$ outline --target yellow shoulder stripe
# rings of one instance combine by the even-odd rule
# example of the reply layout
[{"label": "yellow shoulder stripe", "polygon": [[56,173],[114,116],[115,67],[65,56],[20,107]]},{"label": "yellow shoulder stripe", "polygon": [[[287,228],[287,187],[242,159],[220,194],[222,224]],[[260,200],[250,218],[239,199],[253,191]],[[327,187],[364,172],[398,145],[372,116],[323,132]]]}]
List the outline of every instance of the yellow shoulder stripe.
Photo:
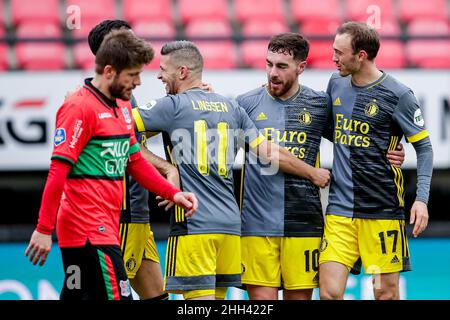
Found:
[{"label": "yellow shoulder stripe", "polygon": [[407,139],[410,143],[414,143],[423,139],[429,136],[429,134],[427,130],[424,130],[416,134],[409,137],[407,137]]},{"label": "yellow shoulder stripe", "polygon": [[137,108],[133,108],[132,111],[133,118],[135,122],[137,130],[140,132],[142,132],[146,131],[145,128],[144,123],[140,114]]}]

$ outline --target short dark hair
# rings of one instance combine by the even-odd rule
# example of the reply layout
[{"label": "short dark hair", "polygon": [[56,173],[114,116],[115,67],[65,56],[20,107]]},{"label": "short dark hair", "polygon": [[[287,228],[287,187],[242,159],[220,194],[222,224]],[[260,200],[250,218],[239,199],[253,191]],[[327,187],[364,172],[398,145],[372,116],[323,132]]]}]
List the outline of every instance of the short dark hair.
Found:
[{"label": "short dark hair", "polygon": [[116,30],[124,28],[125,29],[131,29],[131,27],[126,21],[120,20],[105,20],[98,24],[89,32],[88,39],[89,46],[93,54],[96,55],[98,50],[106,35],[112,30]]},{"label": "short dark hair", "polygon": [[119,73],[125,69],[137,67],[144,64],[148,64],[154,57],[154,51],[152,47],[143,40],[137,37],[132,33],[127,30],[113,30],[106,35],[97,53],[95,61],[96,63],[96,74],[102,74],[105,66],[110,65]]},{"label": "short dark hair", "polygon": [[288,32],[275,35],[271,38],[268,46],[268,50],[277,53],[287,53],[293,56],[294,59],[298,61],[304,61],[307,59],[309,51],[309,43],[307,39],[300,34],[291,32]]},{"label": "short dark hair", "polygon": [[351,37],[351,43],[354,54],[357,54],[361,49],[367,52],[368,60],[372,60],[376,57],[380,47],[380,39],[378,34],[376,30],[365,23],[361,22],[355,22],[347,22],[341,25],[337,30],[337,34],[349,34]]},{"label": "short dark hair", "polygon": [[191,41],[182,40],[180,41],[173,41],[165,44],[161,49],[161,55],[171,55],[171,59],[180,66],[184,65],[188,67],[193,73],[198,73],[202,71],[204,62],[202,55],[199,50],[197,46]]}]

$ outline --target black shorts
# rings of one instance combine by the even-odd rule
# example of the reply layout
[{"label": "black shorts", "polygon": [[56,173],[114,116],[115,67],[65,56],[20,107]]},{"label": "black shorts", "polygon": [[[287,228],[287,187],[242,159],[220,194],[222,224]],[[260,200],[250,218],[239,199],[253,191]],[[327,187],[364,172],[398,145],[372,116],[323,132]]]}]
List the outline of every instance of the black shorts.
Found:
[{"label": "black shorts", "polygon": [[61,248],[62,257],[65,274],[64,282],[60,298],[62,300],[132,300],[131,287],[124,268],[120,247],[111,245],[93,245],[88,242],[85,246],[81,247],[65,248]]}]

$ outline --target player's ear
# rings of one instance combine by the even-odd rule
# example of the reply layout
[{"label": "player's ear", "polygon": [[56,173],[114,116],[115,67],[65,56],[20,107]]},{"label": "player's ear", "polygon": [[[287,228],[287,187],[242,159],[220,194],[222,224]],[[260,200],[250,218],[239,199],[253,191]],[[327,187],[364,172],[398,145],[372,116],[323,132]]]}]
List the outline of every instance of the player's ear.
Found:
[{"label": "player's ear", "polygon": [[368,58],[368,55],[366,51],[364,50],[360,50],[358,54],[358,57],[360,61],[362,61]]},{"label": "player's ear", "polygon": [[105,78],[109,80],[113,78],[116,74],[117,73],[115,69],[110,65],[106,65],[103,70],[103,74],[105,77]]},{"label": "player's ear", "polygon": [[180,80],[184,80],[188,77],[189,73],[189,69],[185,66],[181,66],[179,69],[179,78]]},{"label": "player's ear", "polygon": [[297,70],[297,75],[299,75],[303,73],[306,67],[306,61],[302,61],[298,63]]}]

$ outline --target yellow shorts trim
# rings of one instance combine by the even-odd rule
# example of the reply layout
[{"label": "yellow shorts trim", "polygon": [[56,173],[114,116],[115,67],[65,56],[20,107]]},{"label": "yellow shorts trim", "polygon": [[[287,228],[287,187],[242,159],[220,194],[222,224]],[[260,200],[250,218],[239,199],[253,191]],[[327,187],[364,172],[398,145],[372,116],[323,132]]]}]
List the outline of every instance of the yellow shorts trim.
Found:
[{"label": "yellow shorts trim", "polygon": [[321,245],[319,263],[322,264],[326,262],[337,262],[346,266],[350,269],[354,268],[359,259],[361,259],[366,274],[379,274],[408,271],[411,270],[409,250],[405,229],[405,222],[402,220],[391,220],[351,218],[333,215],[327,215],[325,219],[325,230],[323,240]]},{"label": "yellow shorts trim", "polygon": [[276,237],[246,236],[241,238],[243,272],[242,279],[242,283],[247,284],[272,287],[281,287],[288,290],[310,289],[318,287],[319,249],[321,241],[321,237]]},{"label": "yellow shorts trim", "polygon": [[154,237],[151,227],[149,223],[121,223],[120,227],[121,247],[125,268],[128,278],[133,279],[139,269],[143,259],[147,259],[155,262],[159,264],[160,262]]},{"label": "yellow shorts trim", "polygon": [[[223,287],[237,286],[241,284],[240,238],[238,235],[220,234],[195,234],[169,237],[166,256],[166,265],[164,283],[164,288],[167,292],[188,294],[189,297],[194,294],[198,296],[213,295],[217,295],[216,288]],[[201,291],[201,295],[198,293],[186,293],[189,291]]]}]

